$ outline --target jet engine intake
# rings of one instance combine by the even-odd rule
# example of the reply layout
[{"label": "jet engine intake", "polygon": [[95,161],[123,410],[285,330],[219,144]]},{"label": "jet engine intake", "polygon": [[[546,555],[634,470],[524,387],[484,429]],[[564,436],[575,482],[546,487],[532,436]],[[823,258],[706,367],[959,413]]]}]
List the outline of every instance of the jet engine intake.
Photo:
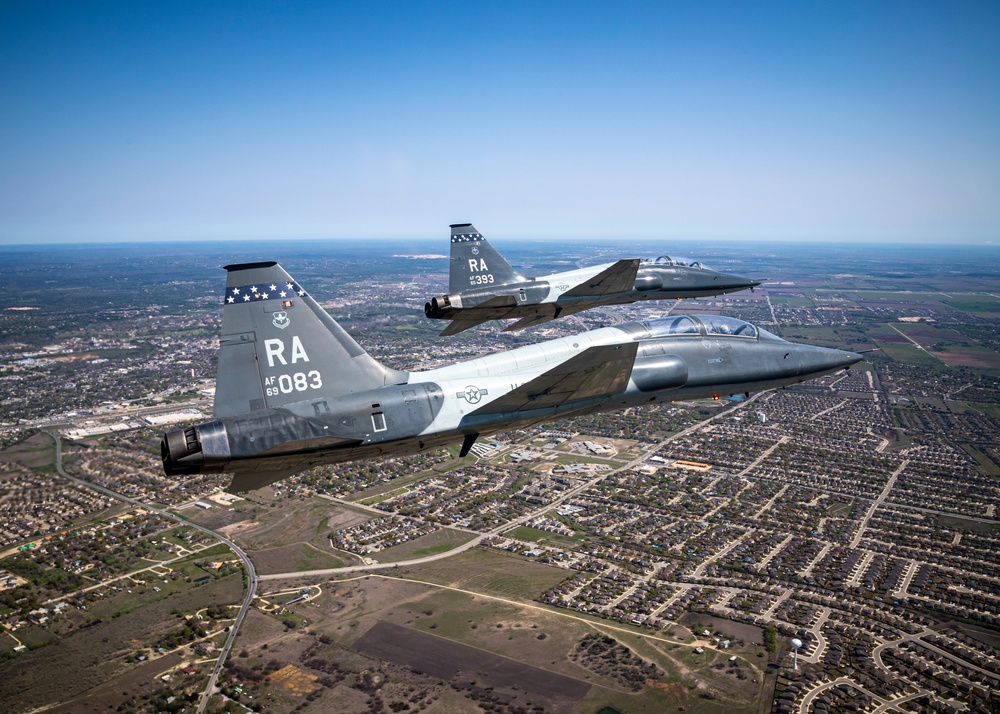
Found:
[{"label": "jet engine intake", "polygon": [[663,278],[659,273],[645,272],[637,275],[634,286],[635,291],[644,291],[659,290],[663,288]]},{"label": "jet engine intake", "polygon": [[640,391],[649,392],[677,389],[685,385],[688,379],[688,371],[686,362],[679,355],[657,354],[638,359],[633,367],[631,379]]},{"label": "jet engine intake", "polygon": [[161,458],[165,473],[169,475],[177,475],[222,472],[231,459],[227,433],[224,424],[219,420],[168,432],[161,441]]}]

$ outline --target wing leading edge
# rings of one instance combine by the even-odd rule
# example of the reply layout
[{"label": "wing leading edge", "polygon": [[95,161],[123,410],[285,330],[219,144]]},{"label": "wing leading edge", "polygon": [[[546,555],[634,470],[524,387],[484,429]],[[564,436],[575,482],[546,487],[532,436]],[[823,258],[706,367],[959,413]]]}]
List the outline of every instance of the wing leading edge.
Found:
[{"label": "wing leading edge", "polygon": [[576,286],[563,294],[563,297],[582,297],[601,296],[610,294],[630,291],[634,287],[640,262],[640,259],[626,259],[618,261],[593,277]]},{"label": "wing leading edge", "polygon": [[475,411],[473,415],[480,415],[557,407],[567,403],[611,396],[625,391],[637,353],[638,343],[591,347],[541,375],[521,385],[512,391]]}]

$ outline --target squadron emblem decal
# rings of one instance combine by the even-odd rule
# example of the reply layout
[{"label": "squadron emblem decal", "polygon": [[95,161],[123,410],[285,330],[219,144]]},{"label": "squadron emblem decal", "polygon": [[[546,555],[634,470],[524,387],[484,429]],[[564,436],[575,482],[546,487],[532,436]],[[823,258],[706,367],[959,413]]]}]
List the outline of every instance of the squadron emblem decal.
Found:
[{"label": "squadron emblem decal", "polygon": [[282,311],[272,313],[273,317],[272,324],[279,329],[286,329],[290,324],[290,320],[287,315],[287,312]]}]

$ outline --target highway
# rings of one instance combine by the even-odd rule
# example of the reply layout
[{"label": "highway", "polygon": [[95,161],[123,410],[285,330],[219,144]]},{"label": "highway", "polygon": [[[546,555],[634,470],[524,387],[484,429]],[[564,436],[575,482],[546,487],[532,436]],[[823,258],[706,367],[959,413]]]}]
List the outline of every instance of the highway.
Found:
[{"label": "highway", "polygon": [[110,497],[147,510],[182,525],[192,528],[213,538],[229,547],[242,560],[247,576],[247,586],[245,595],[239,611],[230,628],[229,634],[221,650],[197,709],[198,714],[203,713],[212,694],[215,690],[218,677],[233,645],[239,629],[256,595],[258,579],[254,566],[247,553],[234,542],[222,535],[183,518],[167,510],[159,508],[91,482],[70,475],[63,470],[62,440],[58,434],[46,431],[54,440],[56,445],[56,469],[59,475],[83,488],[89,489]]}]

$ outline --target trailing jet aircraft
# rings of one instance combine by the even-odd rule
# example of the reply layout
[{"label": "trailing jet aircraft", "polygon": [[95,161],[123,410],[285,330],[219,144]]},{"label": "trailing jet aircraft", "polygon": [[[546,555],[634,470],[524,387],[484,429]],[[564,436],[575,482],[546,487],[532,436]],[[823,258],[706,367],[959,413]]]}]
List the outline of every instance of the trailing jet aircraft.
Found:
[{"label": "trailing jet aircraft", "polygon": [[463,457],[479,436],[587,413],[668,401],[746,393],[792,384],[849,367],[861,359],[859,354],[789,342],[738,319],[715,316],[674,316],[598,329],[430,370],[410,373],[387,368],[368,355],[276,262],[228,265],[213,421],[165,433],[160,449],[167,475],[234,472],[229,491],[238,492],[258,488],[315,465],[421,452],[461,441]]},{"label": "trailing jet aircraft", "polygon": [[734,275],[719,273],[694,262],[676,261],[664,256],[648,261],[629,259],[533,278],[523,276],[514,270],[472,224],[455,224],[451,227],[451,241],[449,294],[432,298],[424,306],[426,317],[453,321],[440,334],[444,336],[458,333],[494,319],[518,318],[517,322],[506,327],[505,331],[522,329],[598,306],[633,303],[637,301],[687,298],[718,295],[756,287],[761,282]]}]

